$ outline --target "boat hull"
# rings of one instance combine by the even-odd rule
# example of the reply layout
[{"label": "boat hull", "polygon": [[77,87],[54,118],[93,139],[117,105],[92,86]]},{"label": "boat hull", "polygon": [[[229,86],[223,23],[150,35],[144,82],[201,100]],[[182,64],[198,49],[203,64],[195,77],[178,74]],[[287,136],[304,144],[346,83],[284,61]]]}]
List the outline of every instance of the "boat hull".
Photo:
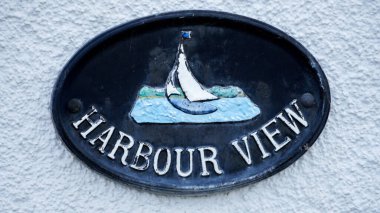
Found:
[{"label": "boat hull", "polygon": [[176,108],[186,113],[194,115],[200,115],[209,114],[215,112],[217,109],[218,108],[209,103],[205,102],[192,102],[188,100],[183,98],[179,98],[171,96],[168,99],[171,104]]}]

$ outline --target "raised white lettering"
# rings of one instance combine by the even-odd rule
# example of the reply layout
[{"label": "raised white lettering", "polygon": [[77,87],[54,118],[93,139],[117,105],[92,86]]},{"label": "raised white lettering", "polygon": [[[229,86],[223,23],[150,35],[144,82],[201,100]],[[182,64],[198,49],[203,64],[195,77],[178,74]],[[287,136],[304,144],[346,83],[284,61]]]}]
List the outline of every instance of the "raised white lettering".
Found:
[{"label": "raised white lettering", "polygon": [[234,140],[232,143],[232,144],[238,152],[240,155],[248,165],[251,165],[252,163],[251,155],[250,152],[247,139],[247,136],[245,136],[241,139],[243,140],[246,152],[246,153],[244,152],[240,146],[239,144],[238,146],[238,140]]},{"label": "raised white lettering", "polygon": [[[122,148],[123,150],[123,154],[121,158],[121,163],[124,165],[128,165],[126,161],[127,155],[128,157],[129,149],[134,145],[134,141],[133,137],[121,131],[119,131],[120,136],[118,140],[116,142],[113,149],[112,150],[107,156],[112,159],[115,159],[115,154],[118,148]],[[126,144],[121,144],[121,143],[125,137],[126,138],[128,139],[128,143]]]},{"label": "raised white lettering", "polygon": [[257,132],[252,133],[250,134],[254,139],[259,148],[259,149],[262,154],[262,159],[264,159],[270,156],[270,153],[266,151],[266,150],[263,145],[257,134]]},{"label": "raised white lettering", "polygon": [[[102,142],[102,146],[99,149],[100,152],[104,154],[105,148],[108,142],[112,135],[115,128],[116,127],[112,126],[110,127],[95,138],[90,140],[89,141],[90,144],[95,145],[95,141],[99,140],[100,141]],[[105,139],[104,137],[105,135]]]},{"label": "raised white lettering", "polygon": [[[137,151],[133,162],[131,166],[130,164],[130,167],[137,170],[146,170],[149,166],[149,160],[148,155],[149,157],[152,153],[153,149],[151,145],[149,143],[145,142],[139,142],[139,146]],[[139,162],[140,157],[142,157],[144,161],[141,165],[138,165],[138,160]],[[144,152],[142,152],[143,147],[147,147],[148,151]]]},{"label": "raised white lettering", "polygon": [[293,110],[289,108],[285,108],[287,115],[290,119],[290,121],[287,120],[283,115],[283,113],[280,113],[277,117],[287,125],[294,133],[299,134],[300,132],[299,128],[295,122],[294,119],[295,119],[301,124],[305,127],[309,126],[308,125],[308,123],[304,117],[298,106],[295,99],[291,103],[291,105],[293,105],[297,112],[297,113],[293,111]]},{"label": "raised white lettering", "polygon": [[78,129],[79,125],[86,121],[92,126],[85,131],[83,131],[79,134],[85,139],[86,139],[87,135],[95,129],[102,123],[106,121],[105,120],[101,115],[97,120],[94,121],[89,118],[93,113],[97,112],[97,109],[93,106],[92,105],[92,109],[79,120],[75,122],[72,123],[75,129]]},{"label": "raised white lettering", "polygon": [[[158,175],[162,175],[166,174],[169,170],[171,162],[171,153],[169,149],[167,148],[159,148],[155,154],[154,158],[154,162],[153,164],[154,170]],[[165,150],[167,155],[167,158],[163,169],[159,169],[158,166],[158,162],[160,154],[163,150]]]},{"label": "raised white lettering", "polygon": [[[208,147],[204,147],[198,148],[198,150],[200,154],[202,169],[201,176],[209,176],[210,174],[207,169],[206,161],[207,162],[211,162],[213,166],[215,172],[220,175],[220,174],[224,173],[223,172],[219,167],[217,162],[215,158],[216,158],[217,152],[216,148],[209,146]],[[205,154],[205,150],[211,151],[212,155],[207,157],[206,158]]]},{"label": "raised white lettering", "polygon": [[275,151],[277,151],[284,147],[287,144],[292,140],[288,137],[286,137],[284,141],[280,143],[277,142],[273,137],[281,133],[280,132],[278,129],[275,129],[275,131],[269,132],[267,128],[269,126],[276,123],[276,121],[277,120],[273,119],[267,123],[262,127],[262,131],[263,131],[265,135],[269,140],[275,148]]},{"label": "raised white lettering", "polygon": [[175,148],[176,156],[176,168],[178,175],[182,177],[186,177],[190,175],[192,173],[193,169],[193,152],[196,150],[192,148],[188,148],[187,150],[189,153],[189,167],[188,171],[184,172],[182,171],[181,166],[181,154],[183,150],[182,148]]}]

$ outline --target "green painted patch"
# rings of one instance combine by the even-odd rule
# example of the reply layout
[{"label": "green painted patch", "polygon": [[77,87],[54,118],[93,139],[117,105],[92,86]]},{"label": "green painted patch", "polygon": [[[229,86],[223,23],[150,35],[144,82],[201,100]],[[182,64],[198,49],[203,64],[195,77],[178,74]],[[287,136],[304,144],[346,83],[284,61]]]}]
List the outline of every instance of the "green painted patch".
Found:
[{"label": "green painted patch", "polygon": [[223,98],[232,98],[240,96],[240,97],[244,96],[244,92],[239,88],[234,86],[229,86],[225,87],[219,86],[214,86],[208,89],[208,91],[212,94],[218,97]]}]

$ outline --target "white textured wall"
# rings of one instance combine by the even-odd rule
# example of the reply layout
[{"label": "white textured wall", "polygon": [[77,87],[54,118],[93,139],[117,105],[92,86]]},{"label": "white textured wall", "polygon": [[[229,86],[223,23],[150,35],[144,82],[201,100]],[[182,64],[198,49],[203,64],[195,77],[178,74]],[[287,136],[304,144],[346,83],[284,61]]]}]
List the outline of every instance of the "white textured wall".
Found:
[{"label": "white textured wall", "polygon": [[[153,211],[162,212],[290,212],[380,212],[380,14],[380,1],[373,0],[299,1],[290,0],[230,1],[215,0],[211,1],[173,0],[162,1],[144,0],[127,1],[123,0],[100,3],[96,0],[89,1],[81,0],[33,1],[10,0],[1,2],[0,12],[0,212],[133,212]],[[50,118],[49,103],[53,85],[63,66],[84,43],[106,29],[139,17],[161,12],[184,9],[208,9],[236,13],[264,21],[290,34],[311,51],[320,63],[329,80],[332,94],[332,110],[326,127],[318,140],[304,156],[284,171],[261,182],[228,192],[199,197],[166,196],[137,190],[105,177],[88,168],[70,152],[65,147],[56,135]]]}]

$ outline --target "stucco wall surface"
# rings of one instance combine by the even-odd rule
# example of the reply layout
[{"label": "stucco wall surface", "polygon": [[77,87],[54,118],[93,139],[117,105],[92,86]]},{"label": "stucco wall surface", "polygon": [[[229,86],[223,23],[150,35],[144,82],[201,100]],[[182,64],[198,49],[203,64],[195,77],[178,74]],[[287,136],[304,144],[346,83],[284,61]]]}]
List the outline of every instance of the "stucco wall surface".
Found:
[{"label": "stucco wall surface", "polygon": [[[312,1],[286,1],[282,0],[268,1],[261,0],[255,1],[231,0],[191,1],[178,0],[156,1],[149,0],[127,1],[123,0],[102,2],[93,0],[30,1],[10,0],[1,2],[0,11],[0,207],[0,212],[231,212],[380,212],[380,60],[380,0]],[[133,19],[161,12],[186,9],[206,9],[229,12],[247,16],[266,22],[286,32],[304,45],[317,58],[329,79],[332,95],[332,109],[327,125],[320,137],[307,153],[287,169],[261,182],[227,192],[198,197],[167,196],[138,190],[110,179],[91,170],[73,155],[58,138],[52,124],[49,108],[50,98],[55,81],[64,65],[85,42],[107,29]]]}]

